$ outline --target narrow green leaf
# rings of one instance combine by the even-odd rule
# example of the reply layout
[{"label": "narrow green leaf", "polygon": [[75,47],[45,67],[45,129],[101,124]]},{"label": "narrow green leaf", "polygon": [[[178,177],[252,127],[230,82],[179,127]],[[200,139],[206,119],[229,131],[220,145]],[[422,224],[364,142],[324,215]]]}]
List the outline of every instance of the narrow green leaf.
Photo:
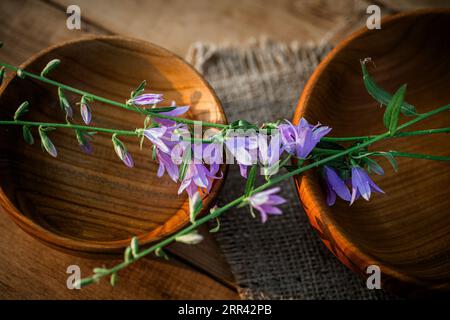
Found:
[{"label": "narrow green leaf", "polygon": [[191,224],[192,223],[195,223],[196,217],[201,210],[203,206],[202,200],[200,196],[199,192],[196,192],[192,198],[189,198],[190,219]]},{"label": "narrow green leaf", "polygon": [[245,196],[246,197],[248,197],[253,189],[255,181],[257,170],[258,167],[255,164],[250,170],[245,187],[245,192],[244,190]]},{"label": "narrow green leaf", "polygon": [[[362,59],[361,64],[364,84],[369,94],[377,101],[382,105],[387,106],[392,99],[392,95],[378,86],[370,76],[365,65],[366,61]],[[402,102],[401,111],[403,115],[408,116],[413,116],[417,115],[416,108],[412,105],[406,102]]]},{"label": "narrow green leaf", "polygon": [[155,250],[155,254],[157,257],[164,258],[165,260],[169,260],[169,256],[161,249],[163,248],[158,248]]},{"label": "narrow green leaf", "polygon": [[386,108],[383,119],[384,124],[386,128],[390,131],[390,135],[393,136],[396,132],[401,106],[403,104],[404,98],[406,91],[406,84],[398,89],[394,95]]},{"label": "narrow green leaf", "polygon": [[131,240],[131,245],[130,243],[131,250],[133,257],[136,257],[138,253],[139,248],[138,244],[138,240],[137,237],[133,237]]},{"label": "narrow green leaf", "polygon": [[217,233],[220,229],[220,221],[217,217],[216,220],[216,226],[208,231],[211,233]]},{"label": "narrow green leaf", "polygon": [[124,261],[127,263],[131,261],[133,257],[132,252],[132,250],[130,246],[129,246],[125,249],[124,254]]},{"label": "narrow green leaf", "polygon": [[189,147],[183,156],[182,162],[180,166],[179,180],[182,181],[183,181],[186,175],[189,164],[191,160],[191,148]]},{"label": "narrow green leaf", "polygon": [[145,89],[146,84],[147,84],[146,80],[145,80],[143,81],[142,81],[140,85],[131,93],[131,98],[133,98],[142,94]]},{"label": "narrow green leaf", "polygon": [[41,144],[44,150],[46,151],[52,156],[56,158],[57,156],[57,152],[56,148],[52,142],[48,137],[46,133],[48,131],[50,131],[54,129],[55,128],[48,127],[44,127],[40,126],[38,131],[39,131],[40,138],[41,140]]},{"label": "narrow green leaf", "polygon": [[0,86],[1,86],[5,77],[6,73],[6,71],[5,67],[2,66],[0,69]]},{"label": "narrow green leaf", "polygon": [[28,112],[29,108],[29,103],[28,101],[24,101],[18,108],[15,113],[14,116],[14,120],[17,121],[21,116],[27,112]]},{"label": "narrow green leaf", "polygon": [[148,110],[152,112],[150,113],[155,113],[168,112],[176,109],[177,107],[175,106],[171,106],[173,107],[164,107],[152,108]]},{"label": "narrow green leaf", "polygon": [[113,273],[110,278],[110,283],[112,287],[115,287],[117,285],[118,281],[118,277],[117,273]]},{"label": "narrow green leaf", "polygon": [[23,137],[26,143],[31,145],[34,144],[34,138],[29,127],[27,126],[23,126]]},{"label": "narrow green leaf", "polygon": [[373,172],[379,175],[383,175],[384,174],[384,170],[383,169],[378,163],[378,162],[368,157],[362,159],[367,163],[367,165],[369,173]]},{"label": "narrow green leaf", "polygon": [[398,164],[394,156],[389,152],[373,152],[368,154],[368,155],[381,156],[385,157],[390,163],[394,170],[395,171],[397,172],[398,170]]},{"label": "narrow green leaf", "polygon": [[60,60],[58,59],[54,59],[47,63],[47,64],[42,71],[41,74],[42,77],[45,77],[60,64]]}]

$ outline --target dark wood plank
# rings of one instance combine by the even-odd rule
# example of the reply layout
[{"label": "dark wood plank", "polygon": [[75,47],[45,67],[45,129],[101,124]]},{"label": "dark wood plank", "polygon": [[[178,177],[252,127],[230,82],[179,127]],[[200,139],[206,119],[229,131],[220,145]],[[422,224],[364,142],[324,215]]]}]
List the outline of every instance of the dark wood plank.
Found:
[{"label": "dark wood plank", "polygon": [[202,273],[185,264],[173,259],[167,261],[157,258],[147,258],[120,273],[119,285],[113,289],[106,280],[81,290],[68,290],[66,284],[67,276],[66,272],[68,265],[78,265],[81,269],[82,275],[86,276],[91,273],[92,268],[104,265],[108,267],[119,261],[109,260],[95,260],[71,256],[49,248],[37,241],[15,226],[13,222],[9,220],[4,212],[0,212],[0,231],[2,242],[0,246],[0,299],[233,299],[237,298],[235,291],[226,287]]},{"label": "dark wood plank", "polygon": [[[196,0],[192,1],[178,0],[127,1],[115,0],[80,0],[76,2],[81,7],[82,17],[91,21],[95,21],[96,25],[116,33],[135,37],[156,43],[184,57],[191,43],[198,41],[218,43],[228,42],[236,44],[246,42],[251,38],[265,36],[281,41],[296,41],[300,42],[315,41],[332,37],[337,33],[345,34],[350,30],[364,25],[367,3],[362,0],[352,0],[338,1],[332,0],[312,1],[279,0],[269,2],[265,0],[244,0],[238,1],[218,0]],[[64,8],[73,3],[69,0],[49,0]]]}]

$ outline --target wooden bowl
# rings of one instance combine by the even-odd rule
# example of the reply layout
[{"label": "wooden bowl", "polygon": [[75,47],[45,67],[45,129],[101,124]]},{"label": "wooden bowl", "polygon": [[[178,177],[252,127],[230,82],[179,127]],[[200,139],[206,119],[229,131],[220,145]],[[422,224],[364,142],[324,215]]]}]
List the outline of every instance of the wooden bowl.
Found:
[{"label": "wooden bowl", "polygon": [[[13,220],[28,233],[49,245],[76,253],[112,253],[120,251],[128,245],[132,236],[137,235],[140,245],[153,242],[173,233],[187,224],[189,220],[187,195],[177,195],[178,185],[165,176],[159,179],[156,175],[158,164],[151,160],[151,145],[146,142],[140,152],[138,137],[123,138],[135,161],[135,167],[131,169],[124,166],[114,153],[110,135],[97,134],[94,139],[94,151],[92,155],[86,155],[80,151],[73,132],[69,130],[57,130],[49,134],[59,151],[58,159],[54,159],[40,149],[37,132],[33,129],[37,143],[31,146],[25,144],[21,136],[21,128],[0,126],[0,195],[1,205]],[[186,117],[218,123],[226,123],[226,118],[219,101],[211,88],[195,70],[180,58],[166,50],[146,42],[115,36],[95,36],[56,45],[32,57],[21,66],[25,70],[37,73],[51,60],[57,58],[61,60],[61,65],[51,73],[49,78],[123,103],[142,80],[147,80],[149,91],[163,93],[168,106],[173,99],[180,105],[190,104],[191,108]],[[2,87],[0,99],[0,118],[11,118],[18,105],[27,99],[30,103],[30,111],[23,120],[51,122],[64,122],[64,117],[59,107],[56,88],[28,79],[22,80],[16,76],[8,80]],[[96,102],[92,104],[93,114],[92,126],[132,130],[143,127],[143,116],[133,112]],[[205,210],[216,195],[222,181],[217,179],[211,192],[205,199]],[[81,97],[66,93],[73,106]],[[81,123],[80,116],[76,115],[75,122]]]},{"label": "wooden bowl", "polygon": [[[367,276],[366,269],[370,264],[381,267],[383,286],[408,293],[435,290],[449,291],[450,285],[450,163],[399,158],[399,171],[395,174],[385,161],[385,177],[373,177],[376,183],[385,191],[386,195],[374,195],[368,203],[361,199],[351,207],[345,202],[339,201],[332,207],[327,206],[317,175],[312,171],[296,179],[299,195],[311,223],[330,250],[346,265],[355,271]],[[370,56],[376,65],[368,64],[369,71],[377,83],[392,93],[404,83],[409,83],[406,100],[417,107],[418,112],[424,112],[450,103],[450,10],[426,10],[392,16],[382,21],[381,30],[364,29],[350,36],[334,49],[318,67],[302,93],[295,115],[295,123],[302,117],[314,123],[318,121],[333,128],[331,136],[354,136],[380,133],[385,131],[382,122],[383,108],[369,96],[364,87],[359,60]],[[373,145],[372,150],[392,150],[450,156],[450,140],[447,134],[409,138],[394,139]],[[447,112],[408,129],[413,130],[450,126],[450,116]]]}]

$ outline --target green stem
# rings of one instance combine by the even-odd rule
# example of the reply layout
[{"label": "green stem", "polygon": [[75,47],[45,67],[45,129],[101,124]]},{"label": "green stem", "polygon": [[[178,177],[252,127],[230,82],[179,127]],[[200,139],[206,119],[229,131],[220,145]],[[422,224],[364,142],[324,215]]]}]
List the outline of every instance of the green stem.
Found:
[{"label": "green stem", "polygon": [[[423,135],[441,133],[450,133],[450,128],[443,128],[435,129],[421,130],[409,132],[399,132],[399,131],[408,127],[414,124],[432,116],[445,111],[450,110],[450,105],[447,105],[436,109],[419,115],[412,120],[402,125],[398,126],[396,134],[391,138]],[[348,141],[363,140],[369,139],[375,136],[367,136],[343,137],[325,137],[321,139],[322,141],[337,142],[341,141],[342,142]]]},{"label": "green stem", "polygon": [[[450,128],[440,128],[436,129],[430,129],[420,130],[408,132],[399,132],[395,134],[392,138],[415,136],[433,134],[446,133],[450,133]],[[353,141],[369,139],[377,135],[370,135],[366,136],[344,137],[323,137],[320,141],[339,142]]]},{"label": "green stem", "polygon": [[13,125],[30,126],[34,126],[39,127],[37,126],[50,127],[58,128],[73,129],[77,129],[87,131],[91,131],[109,133],[121,135],[135,136],[139,134],[136,131],[120,130],[103,128],[71,124],[57,123],[36,122],[28,121],[24,121],[19,120],[15,121],[0,121],[0,125]]},{"label": "green stem", "polygon": [[152,117],[169,119],[181,123],[189,124],[193,124],[198,123],[208,127],[227,128],[228,125],[206,122],[201,122],[193,120],[182,118],[167,116],[152,112],[148,110],[142,109],[142,110],[132,106],[122,103],[108,99],[102,97],[82,90],[77,89],[72,87],[47,78],[21,69],[12,65],[0,61],[0,66],[3,66],[8,69],[15,71],[21,70],[22,74],[33,79],[58,87],[70,92],[77,94],[81,96],[86,96],[90,98],[95,101],[101,102],[118,107],[132,111],[142,113],[148,115]]},{"label": "green stem", "polygon": [[195,125],[203,126],[204,125],[208,127],[222,128],[227,128],[230,126],[223,124],[213,123],[195,120],[170,116],[159,114],[161,113],[155,113],[150,110],[152,109],[146,109],[145,112],[148,115],[154,118],[168,119],[180,123]]},{"label": "green stem", "polygon": [[[450,157],[444,156],[438,156],[422,154],[411,153],[392,151],[390,151],[388,152],[394,156],[401,157],[406,157],[411,158],[428,160],[441,161],[450,161]],[[377,156],[379,155],[375,154],[373,155]]]}]

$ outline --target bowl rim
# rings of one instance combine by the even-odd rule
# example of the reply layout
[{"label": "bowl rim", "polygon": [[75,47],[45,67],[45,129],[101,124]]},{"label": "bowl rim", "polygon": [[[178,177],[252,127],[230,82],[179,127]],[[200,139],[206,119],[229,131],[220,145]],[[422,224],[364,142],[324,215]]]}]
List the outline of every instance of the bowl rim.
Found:
[{"label": "bowl rim", "polygon": [[[314,191],[316,191],[319,186],[313,173],[308,171],[303,175],[294,177],[297,193],[310,223],[317,233],[321,233],[320,237],[322,241],[331,252],[347,267],[355,272],[367,277],[366,268],[370,265],[378,265],[382,273],[381,282],[395,291],[416,290],[422,291],[425,287],[428,290],[442,290],[446,291],[450,289],[450,284],[439,284],[427,282],[399,271],[372,256],[361,249],[347,237],[340,227],[334,225],[330,225],[331,219],[331,213],[329,208],[320,197],[314,195]],[[340,41],[326,56],[316,68],[306,84],[300,96],[293,118],[293,123],[296,124],[305,113],[308,108],[309,100],[313,90],[321,79],[322,75],[326,70],[328,66],[340,52],[344,50],[352,43],[373,30],[362,27]],[[407,18],[425,16],[435,14],[443,14],[450,15],[450,9],[446,8],[428,8],[407,12],[399,13],[382,18],[381,25],[392,24],[402,19]],[[317,216],[326,225],[333,237],[331,244],[328,238],[324,237],[321,228],[316,221]]]},{"label": "bowl rim", "polygon": [[[98,253],[107,254],[120,252],[129,245],[131,237],[126,239],[107,241],[85,240],[62,236],[41,226],[21,213],[5,193],[2,186],[0,184],[0,205],[12,220],[23,230],[51,247],[74,254],[81,255],[88,253]],[[130,37],[117,35],[86,35],[78,38],[59,42],[44,49],[34,54],[18,66],[23,70],[28,67],[37,60],[55,50],[68,45],[75,45],[79,43],[94,41],[108,41],[112,40],[132,43],[141,45],[175,59],[185,65],[202,83],[207,88],[211,95],[225,124],[229,123],[220,101],[212,87],[198,71],[189,63],[176,54],[164,48],[147,41]],[[144,232],[137,236],[140,245],[144,245],[152,243],[171,235],[185,226],[189,223],[189,216],[183,208],[188,206],[189,199],[187,197],[180,208],[162,224],[148,232]],[[222,187],[228,171],[228,164],[222,164],[221,167],[224,177],[215,181],[210,192],[203,197],[204,204],[200,215],[205,214],[212,203],[216,198]],[[0,89],[0,98],[12,81],[17,77],[17,73],[12,73],[5,80]],[[167,227],[170,221],[170,228]]]}]

